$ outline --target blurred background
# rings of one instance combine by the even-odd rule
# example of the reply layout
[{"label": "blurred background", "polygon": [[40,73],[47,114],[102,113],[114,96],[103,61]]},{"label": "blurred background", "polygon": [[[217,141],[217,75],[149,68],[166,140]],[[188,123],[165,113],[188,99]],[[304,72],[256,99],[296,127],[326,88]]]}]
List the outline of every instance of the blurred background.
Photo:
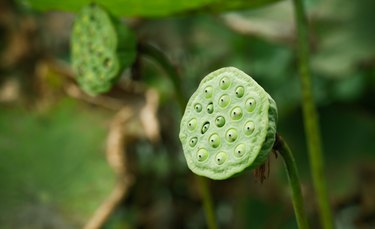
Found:
[{"label": "blurred background", "polygon": [[[178,138],[180,111],[173,92],[173,86],[160,66],[152,60],[139,56],[131,69],[126,70],[118,84],[108,93],[95,97],[88,96],[77,87],[70,65],[70,36],[74,13],[52,10],[37,11],[23,1],[1,0],[0,5],[0,228],[81,228],[90,223],[109,228],[207,228],[195,176],[187,167]],[[329,195],[337,228],[375,228],[375,2],[371,0],[354,1],[344,0],[306,0],[306,5],[310,22],[311,65],[313,73],[313,92],[318,109],[322,136]],[[158,47],[178,69],[183,85],[184,94],[189,97],[206,74],[223,66],[235,66],[252,76],[277,102],[279,113],[278,131],[287,140],[295,155],[300,173],[311,228],[319,228],[317,211],[309,168],[302,117],[301,96],[297,67],[294,21],[291,1],[278,1],[263,7],[220,13],[203,7],[198,10],[179,11],[165,17],[144,17],[134,15],[123,19],[135,32],[138,41]],[[281,158],[270,156],[270,177],[261,184],[250,172],[225,181],[210,181],[216,214],[220,228],[296,228],[287,180]],[[128,182],[118,182],[126,178]]]}]

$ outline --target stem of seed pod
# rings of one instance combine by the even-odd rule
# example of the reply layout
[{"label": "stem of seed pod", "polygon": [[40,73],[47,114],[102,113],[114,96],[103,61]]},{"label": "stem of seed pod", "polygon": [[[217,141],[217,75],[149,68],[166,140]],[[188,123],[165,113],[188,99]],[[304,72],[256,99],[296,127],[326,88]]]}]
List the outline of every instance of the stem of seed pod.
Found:
[{"label": "stem of seed pod", "polygon": [[315,191],[316,192],[320,215],[322,225],[324,229],[332,229],[333,227],[332,213],[330,208],[328,195],[324,173],[324,167],[323,156],[316,108],[313,100],[311,84],[311,72],[309,64],[309,46],[308,23],[304,7],[302,0],[293,0],[297,30],[297,38],[299,65],[299,72],[301,80],[301,84],[303,99],[302,104],[306,137],[309,153],[310,165]]},{"label": "stem of seed pod", "polygon": [[298,226],[299,229],[305,229],[309,228],[308,225],[307,218],[305,212],[304,206],[304,202],[300,185],[299,177],[296,163],[293,155],[289,147],[286,142],[282,139],[280,135],[276,135],[276,140],[274,145],[273,150],[279,153],[283,158],[286,168],[290,185],[292,192],[292,201],[295,214]]},{"label": "stem of seed pod", "polygon": [[139,44],[138,47],[139,52],[144,55],[150,57],[154,60],[163,68],[173,85],[175,94],[180,107],[182,112],[183,112],[187,103],[187,100],[183,93],[182,87],[181,86],[181,82],[176,67],[172,65],[167,57],[162,51],[157,48],[147,44]]},{"label": "stem of seed pod", "polygon": [[[164,69],[167,74],[173,85],[175,94],[180,108],[181,114],[183,114],[187,103],[188,99],[184,96],[179,75],[176,68],[170,62],[163,52],[156,48],[150,45],[143,44],[138,46],[138,49],[140,53],[150,57],[158,63]],[[207,224],[209,229],[216,229],[218,228],[213,206],[211,194],[209,188],[208,182],[206,178],[198,176],[196,176],[198,186],[200,190],[201,196],[203,203],[203,207],[205,212]]]}]

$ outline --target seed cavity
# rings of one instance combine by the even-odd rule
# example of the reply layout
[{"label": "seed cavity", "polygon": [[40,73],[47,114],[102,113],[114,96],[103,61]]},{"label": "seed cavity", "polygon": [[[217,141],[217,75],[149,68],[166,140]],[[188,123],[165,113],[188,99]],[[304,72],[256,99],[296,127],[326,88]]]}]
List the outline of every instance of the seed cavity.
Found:
[{"label": "seed cavity", "polygon": [[222,90],[227,90],[225,89],[229,88],[230,84],[231,84],[229,78],[225,76],[222,78],[221,79],[219,83],[219,85]]},{"label": "seed cavity", "polygon": [[200,103],[196,103],[194,106],[195,111],[199,113],[199,111],[200,113],[202,109],[202,105]]},{"label": "seed cavity", "polygon": [[194,118],[190,120],[187,125],[188,129],[192,131],[196,128],[197,124],[197,120]]},{"label": "seed cavity", "polygon": [[243,117],[243,113],[241,108],[237,106],[238,107],[235,107],[231,110],[230,115],[233,120],[239,120]]},{"label": "seed cavity", "polygon": [[216,155],[215,160],[218,165],[222,165],[227,159],[227,154],[224,152],[220,152]]},{"label": "seed cavity", "polygon": [[245,106],[247,110],[247,111],[251,112],[254,111],[254,110],[256,106],[256,102],[254,98],[250,98],[248,99],[247,100]]},{"label": "seed cavity", "polygon": [[207,106],[207,108],[206,109],[209,114],[212,114],[214,110],[213,104],[211,101]]},{"label": "seed cavity", "polygon": [[217,127],[223,127],[225,124],[225,118],[223,116],[219,116],[215,119],[215,123]]},{"label": "seed cavity", "polygon": [[228,106],[230,102],[230,97],[227,95],[222,95],[219,99],[218,103],[220,107],[224,108]]},{"label": "seed cavity", "polygon": [[220,144],[220,138],[218,134],[212,134],[209,139],[209,143],[213,148],[217,148]]},{"label": "seed cavity", "polygon": [[203,134],[206,133],[209,128],[210,124],[209,122],[205,122],[202,127],[201,129],[201,133]]},{"label": "seed cavity", "polygon": [[194,147],[197,143],[198,140],[197,137],[194,137],[190,139],[189,144],[191,147]]},{"label": "seed cavity", "polygon": [[208,157],[208,151],[206,149],[202,148],[198,150],[196,154],[197,159],[200,163],[201,162],[205,161]]},{"label": "seed cavity", "polygon": [[212,86],[207,86],[204,90],[205,98],[211,98],[212,96],[213,90]]},{"label": "seed cavity", "polygon": [[254,122],[253,121],[250,121],[246,122],[246,123],[244,127],[244,131],[245,135],[249,136],[250,135],[254,132],[255,126]]},{"label": "seed cavity", "polygon": [[238,136],[238,135],[237,131],[233,128],[232,128],[227,131],[225,136],[227,141],[230,142],[232,142],[236,141],[236,140]]},{"label": "seed cavity", "polygon": [[244,87],[242,86],[238,86],[235,90],[235,94],[237,98],[241,98],[244,94]]},{"label": "seed cavity", "polygon": [[245,154],[246,148],[245,144],[240,144],[235,148],[234,153],[234,155],[237,157],[241,157]]}]

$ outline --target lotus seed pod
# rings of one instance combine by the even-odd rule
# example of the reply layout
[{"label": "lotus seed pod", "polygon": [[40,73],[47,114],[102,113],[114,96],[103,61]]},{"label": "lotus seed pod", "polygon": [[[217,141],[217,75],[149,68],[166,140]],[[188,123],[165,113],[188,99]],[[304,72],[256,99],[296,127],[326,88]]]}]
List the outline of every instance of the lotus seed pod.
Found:
[{"label": "lotus seed pod", "polygon": [[247,74],[233,67],[228,67],[212,72],[203,79],[198,88],[190,98],[181,121],[180,132],[179,136],[182,144],[185,157],[189,168],[196,174],[218,180],[227,179],[245,170],[254,168],[265,162],[273,146],[275,140],[277,116],[277,108],[275,103],[268,93]]},{"label": "lotus seed pod", "polygon": [[135,39],[133,34],[115,18],[110,15],[105,9],[94,3],[83,8],[77,16],[74,23],[71,40],[72,64],[80,87],[86,92],[91,95],[96,95],[108,91],[121,74],[124,68],[128,67],[133,61],[135,57]]}]

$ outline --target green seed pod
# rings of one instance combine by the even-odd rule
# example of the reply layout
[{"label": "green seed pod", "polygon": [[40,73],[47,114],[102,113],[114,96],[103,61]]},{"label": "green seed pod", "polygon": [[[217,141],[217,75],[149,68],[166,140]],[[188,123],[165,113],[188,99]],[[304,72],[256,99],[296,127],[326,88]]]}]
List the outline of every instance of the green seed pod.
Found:
[{"label": "green seed pod", "polygon": [[[217,70],[211,73],[204,78],[196,91],[191,97],[188,103],[181,122],[179,137],[182,143],[184,154],[189,168],[196,174],[210,178],[219,180],[226,179],[239,173],[246,169],[254,168],[265,162],[273,146],[275,140],[277,116],[277,110],[275,102],[264,89],[253,80],[250,76],[239,70],[233,67],[228,67]],[[195,126],[200,128],[191,129],[192,119]],[[206,112],[199,107],[206,107]]]},{"label": "green seed pod", "polygon": [[95,4],[91,4],[83,8],[77,16],[74,23],[71,40],[71,44],[72,64],[80,87],[86,92],[91,95],[96,95],[108,91],[121,74],[124,68],[128,67],[134,60],[136,52],[135,43],[135,38],[132,32],[129,30],[100,6]]}]

